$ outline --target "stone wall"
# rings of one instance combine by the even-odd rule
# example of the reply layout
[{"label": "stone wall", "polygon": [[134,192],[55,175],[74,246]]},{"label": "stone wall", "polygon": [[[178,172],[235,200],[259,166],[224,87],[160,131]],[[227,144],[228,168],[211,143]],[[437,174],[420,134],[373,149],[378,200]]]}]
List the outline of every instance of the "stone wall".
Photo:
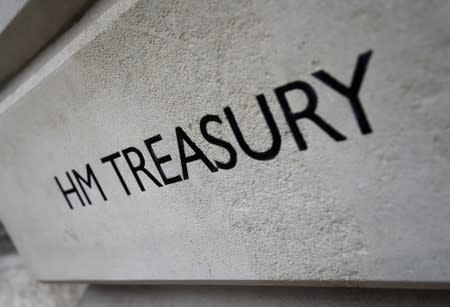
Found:
[{"label": "stone wall", "polygon": [[77,306],[85,290],[86,286],[77,284],[46,284],[37,282],[30,274],[22,260],[16,251],[12,243],[2,225],[0,223],[0,307],[21,307],[25,306],[42,307],[72,307]]},{"label": "stone wall", "polygon": [[[37,57],[14,82],[17,89],[10,86],[0,89],[0,114],[11,106],[9,116],[20,108],[31,107],[15,120],[9,120],[12,133],[19,135],[21,151],[10,150],[12,142],[0,142],[0,169],[4,177],[0,202],[17,211],[3,218],[22,253],[20,257],[4,229],[0,225],[0,307],[43,306],[260,306],[332,305],[337,306],[449,306],[449,291],[425,290],[322,288],[325,279],[328,286],[367,286],[366,280],[378,281],[377,286],[394,286],[431,287],[429,281],[448,281],[449,253],[446,182],[448,171],[448,47],[448,14],[450,7],[445,1],[421,2],[342,2],[306,2],[286,1],[284,8],[275,1],[210,2],[204,5],[166,1],[127,1],[101,1],[72,29]],[[33,172],[23,172],[24,181],[12,181],[8,173],[22,169],[7,161],[29,161],[41,156],[45,180],[34,180],[39,184],[70,167],[97,160],[98,156],[136,144],[151,132],[171,133],[175,124],[191,129],[206,112],[216,113],[229,104],[261,141],[253,119],[255,104],[246,104],[254,94],[271,92],[271,88],[299,78],[312,78],[310,73],[323,68],[349,77],[357,56],[372,48],[376,52],[363,93],[376,129],[370,140],[359,135],[348,111],[322,105],[322,101],[334,102],[333,94],[321,92],[321,112],[354,133],[351,141],[337,146],[317,130],[306,130],[314,148],[300,156],[287,126],[283,126],[283,156],[269,167],[251,160],[240,152],[241,168],[218,176],[206,173],[201,184],[188,185],[164,197],[135,193],[131,199],[114,189],[108,204],[98,203],[83,212],[83,227],[67,218],[67,208],[58,190],[45,200],[13,190],[32,179]],[[55,131],[61,134],[59,141],[71,139],[64,132],[79,131],[82,151],[50,153],[65,160],[57,169],[45,160],[51,155],[41,150],[45,143],[56,140]],[[159,273],[152,286],[89,286],[84,284],[40,283],[29,271],[41,260],[40,278],[86,280],[129,283]],[[39,113],[49,132],[37,146],[24,141],[30,131],[40,130]],[[22,205],[31,203],[27,217],[47,213],[42,226],[24,222]],[[272,279],[271,287],[243,287],[245,280]],[[317,287],[281,287],[286,280],[306,280]],[[241,194],[211,202],[211,190],[222,196],[238,186]],[[295,165],[302,170],[277,177],[274,169]],[[73,228],[45,228],[48,219]],[[154,285],[174,276],[181,285]],[[232,286],[219,286],[217,280],[231,276]],[[173,221],[188,228],[177,233],[170,225]],[[157,118],[147,112],[149,104],[160,112]],[[113,145],[98,142],[110,136],[114,130]],[[185,285],[200,275],[203,285]],[[61,236],[48,243],[39,240],[53,234]],[[54,254],[49,262],[47,258],[56,247],[68,254]],[[87,253],[68,259],[79,251],[98,252],[86,258]],[[349,173],[358,178],[356,193],[354,181],[345,179]],[[91,119],[79,130],[78,118]],[[276,121],[283,124],[282,112],[277,108]],[[102,253],[103,242],[111,243],[116,242]],[[28,123],[28,128],[15,127],[14,123]],[[13,68],[18,69],[28,60],[28,56]],[[60,277],[61,271],[72,271],[72,275]],[[166,152],[176,152],[173,141]],[[59,107],[62,116],[50,116]],[[153,206],[144,207],[146,195]],[[194,173],[189,184],[201,177]],[[258,174],[250,182],[247,174]],[[268,103],[276,109],[273,96]],[[279,181],[262,181],[273,176]],[[67,262],[56,265],[65,255]],[[95,130],[88,123],[100,124]],[[29,203],[19,199],[30,196]],[[71,116],[63,116],[70,108]],[[223,135],[231,138],[230,130]],[[157,225],[154,230],[145,226]]]}]

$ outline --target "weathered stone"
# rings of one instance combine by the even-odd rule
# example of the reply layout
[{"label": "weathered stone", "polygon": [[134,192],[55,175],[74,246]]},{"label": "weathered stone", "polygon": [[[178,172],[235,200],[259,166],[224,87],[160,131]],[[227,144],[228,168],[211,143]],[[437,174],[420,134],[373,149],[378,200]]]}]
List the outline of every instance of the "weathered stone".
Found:
[{"label": "weathered stone", "polygon": [[[75,39],[18,91],[4,98],[0,105],[0,190],[2,197],[0,213],[16,245],[38,278],[45,280],[91,280],[161,282],[189,280],[256,283],[357,281],[376,282],[433,282],[441,285],[450,281],[450,234],[449,91],[450,73],[449,2],[397,1],[324,2],[312,1],[262,1],[152,2],[140,1],[107,25],[100,20],[79,34],[93,38],[85,42]],[[366,68],[358,94],[369,126],[337,87],[327,85],[325,71],[349,88],[357,66]],[[212,143],[201,131],[201,119],[208,114],[218,116],[206,126],[210,134],[230,144],[236,152],[236,163],[230,163],[230,150]],[[267,154],[253,156],[239,141],[239,133],[230,127],[234,117],[250,149]],[[285,89],[296,83],[297,88],[285,94],[295,120],[287,121],[290,113],[276,89]],[[276,129],[270,132],[260,109],[269,108]],[[132,2],[124,1],[105,12],[104,19]],[[309,105],[309,118],[296,120]],[[70,177],[78,193],[70,192]],[[307,145],[301,143],[296,126]],[[159,161],[167,179],[162,178]],[[93,172],[85,173],[87,163]]]},{"label": "weathered stone", "polygon": [[38,282],[32,277],[17,253],[3,228],[0,223],[0,306],[11,307],[31,306],[36,307],[76,307],[84,293],[86,286],[81,284],[44,284]]}]

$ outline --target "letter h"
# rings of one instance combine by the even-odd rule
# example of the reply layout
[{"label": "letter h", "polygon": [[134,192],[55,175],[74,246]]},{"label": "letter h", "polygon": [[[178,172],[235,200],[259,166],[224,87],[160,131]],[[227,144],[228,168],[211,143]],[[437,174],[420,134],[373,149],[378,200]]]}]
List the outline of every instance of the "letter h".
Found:
[{"label": "letter h", "polygon": [[68,204],[71,210],[73,210],[73,207],[68,196],[68,195],[72,193],[76,193],[83,207],[85,204],[78,190],[74,184],[74,183],[69,173],[70,172],[66,172],[66,175],[69,180],[72,187],[73,188],[71,188],[64,190],[56,176],[54,177],[56,181]]}]

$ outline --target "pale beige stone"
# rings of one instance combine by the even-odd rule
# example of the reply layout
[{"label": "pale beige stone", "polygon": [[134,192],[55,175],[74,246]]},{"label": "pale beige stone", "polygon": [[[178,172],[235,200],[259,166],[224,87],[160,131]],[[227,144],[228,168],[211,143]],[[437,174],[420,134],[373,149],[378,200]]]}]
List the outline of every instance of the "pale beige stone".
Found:
[{"label": "pale beige stone", "polygon": [[[107,24],[98,21],[80,33],[93,39],[76,41],[54,56],[55,60],[34,73],[23,86],[0,101],[0,168],[1,216],[21,254],[40,280],[81,280],[163,282],[195,280],[233,283],[238,281],[280,283],[367,281],[434,283],[448,285],[450,278],[449,125],[450,44],[449,1],[395,1],[262,1],[152,2],[140,1]],[[174,157],[167,170],[171,174],[181,173],[174,131],[175,126],[182,126],[210,158],[224,159],[223,152],[202,139],[197,125],[202,115],[216,113],[225,122],[216,133],[234,145],[238,152],[238,164],[234,169],[213,174],[197,161],[190,166],[190,180],[158,189],[146,180],[147,192],[140,192],[122,159],[119,165],[131,187],[132,197],[126,196],[109,166],[101,165],[99,158],[133,145],[145,152],[143,140],[161,132],[163,139],[157,151]],[[313,84],[319,98],[318,113],[348,137],[348,141],[336,143],[314,125],[305,121],[299,124],[310,147],[307,151],[299,152],[273,93],[273,88],[297,79]],[[350,80],[358,55],[370,49],[374,51],[361,90],[361,98],[374,131],[371,135],[361,135],[346,100],[313,78],[310,73],[323,68],[342,80]],[[230,105],[247,136],[261,149],[268,141],[268,134],[253,96],[264,92],[282,135],[282,149],[274,161],[255,161],[243,154],[225,120],[223,108]],[[103,202],[98,194],[93,199],[94,205],[70,211],[52,176],[64,177],[64,172],[73,168],[81,171],[88,162],[95,170],[110,200]],[[157,174],[146,152],[148,166]],[[115,11],[115,5],[101,17]]]}]

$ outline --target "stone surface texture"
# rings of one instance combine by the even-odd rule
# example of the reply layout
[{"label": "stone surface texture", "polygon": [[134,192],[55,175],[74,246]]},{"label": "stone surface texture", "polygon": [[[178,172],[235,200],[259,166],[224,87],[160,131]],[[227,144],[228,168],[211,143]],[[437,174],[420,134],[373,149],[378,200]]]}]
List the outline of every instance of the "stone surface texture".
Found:
[{"label": "stone surface texture", "polygon": [[3,0],[0,4],[0,34],[20,11],[23,7],[27,1],[25,0]]},{"label": "stone surface texture", "polygon": [[[450,283],[450,150],[450,87],[450,1],[280,1],[138,1],[101,31],[25,91],[6,97],[0,118],[0,189],[1,195],[0,214],[20,253],[40,280],[93,280],[154,282],[214,280],[231,283],[238,281],[300,282],[317,281],[431,282]],[[213,132],[234,145],[238,152],[238,165],[231,170],[212,173],[199,161],[189,165],[190,180],[159,188],[145,180],[147,190],[141,193],[123,159],[118,162],[133,195],[126,196],[110,166],[102,165],[99,158],[133,145],[145,153],[143,140],[160,133],[165,139],[156,145],[159,154],[172,154],[173,161],[164,166],[170,175],[181,173],[174,131],[176,125],[182,127],[212,159],[226,160],[226,152],[202,139],[198,126],[201,116],[217,113],[224,123]],[[318,113],[349,138],[344,142],[335,142],[315,125],[305,120],[298,122],[310,149],[299,152],[272,89],[295,80],[305,80],[315,88],[319,97]],[[359,95],[375,132],[362,136],[346,99],[312,77],[311,73],[323,68],[341,80],[350,81],[358,54],[370,49],[374,52]],[[264,92],[282,136],[281,152],[271,161],[256,161],[243,154],[223,114],[223,107],[230,106],[252,147],[262,150],[271,141],[254,96]],[[87,162],[94,168],[109,198],[108,203],[92,192],[93,205],[69,210],[53,178],[72,168],[81,171]],[[302,96],[292,98],[299,111],[304,103]],[[146,152],[147,165],[154,175],[158,173]]]},{"label": "stone surface texture", "polygon": [[37,307],[74,307],[78,306],[86,287],[85,285],[62,284],[45,284],[37,282],[31,275],[29,271],[18,254],[0,223],[0,306],[5,307],[26,307],[30,306]]}]

